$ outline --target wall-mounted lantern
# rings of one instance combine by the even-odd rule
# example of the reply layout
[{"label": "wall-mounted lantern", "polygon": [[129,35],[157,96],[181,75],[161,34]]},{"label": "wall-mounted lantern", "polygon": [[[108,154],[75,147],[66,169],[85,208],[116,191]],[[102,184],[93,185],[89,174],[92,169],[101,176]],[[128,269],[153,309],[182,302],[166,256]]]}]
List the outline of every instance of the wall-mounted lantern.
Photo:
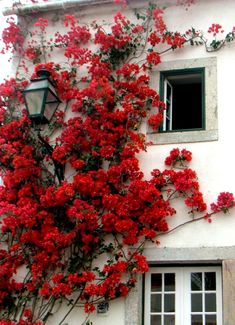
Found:
[{"label": "wall-mounted lantern", "polygon": [[[33,122],[33,126],[38,125],[45,124],[49,123],[61,102],[56,92],[54,84],[50,77],[50,72],[45,69],[41,69],[37,71],[37,79],[32,79],[28,86],[22,91],[24,97],[29,119]],[[64,173],[65,167],[61,164],[53,159],[52,154],[54,149],[44,137],[40,133],[40,126],[34,129],[37,133],[38,140],[39,140],[49,156],[50,156],[54,165],[55,176],[57,177],[59,184],[64,180]]]},{"label": "wall-mounted lantern", "polygon": [[54,114],[58,107],[61,102],[56,92],[55,87],[50,77],[50,72],[45,69],[39,69],[37,73],[38,78],[32,79],[28,86],[23,90],[24,97],[26,106],[30,120],[35,124],[42,124],[49,123]]}]

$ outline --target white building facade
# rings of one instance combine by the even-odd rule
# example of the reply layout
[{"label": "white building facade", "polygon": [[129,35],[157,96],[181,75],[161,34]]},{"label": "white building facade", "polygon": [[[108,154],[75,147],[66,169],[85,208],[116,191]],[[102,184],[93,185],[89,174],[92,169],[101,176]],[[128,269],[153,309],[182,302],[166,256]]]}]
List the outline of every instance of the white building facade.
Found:
[{"label": "white building facade", "polygon": [[[139,279],[136,287],[125,300],[120,298],[110,303],[108,311],[104,313],[95,312],[89,318],[96,325],[235,325],[235,210],[231,210],[229,214],[214,216],[210,224],[203,220],[183,226],[173,232],[159,237],[160,245],[149,244],[145,249],[145,254],[149,263],[150,269],[148,273]],[[218,51],[208,52],[204,45],[198,46],[187,45],[178,50],[165,53],[161,58],[162,63],[151,71],[151,86],[160,92],[163,99],[168,100],[175,96],[182,97],[182,91],[190,94],[186,98],[192,106],[200,96],[201,113],[197,116],[188,116],[184,125],[174,117],[174,103],[171,109],[170,122],[165,121],[165,129],[160,133],[154,133],[145,125],[141,126],[148,140],[153,142],[146,153],[140,155],[141,166],[147,179],[154,168],[164,169],[164,159],[173,148],[188,149],[194,154],[191,168],[197,171],[202,190],[208,203],[215,201],[218,194],[223,191],[235,192],[235,170],[234,166],[235,154],[233,143],[235,132],[234,126],[235,114],[234,94],[235,72],[235,42],[231,42]],[[164,17],[169,30],[176,30],[182,32],[192,27],[205,32],[205,36],[212,37],[206,32],[212,23],[220,23],[227,34],[234,27],[235,2],[231,0],[196,0],[194,4],[188,7],[175,5],[172,1],[162,1],[162,5],[166,7]],[[15,11],[21,22],[28,21],[33,9],[35,17],[43,17],[54,23],[50,31],[55,31],[58,18],[65,13],[73,13],[83,22],[97,20],[110,20],[117,7],[107,1],[66,0],[68,1],[49,1],[39,5],[28,5],[20,9],[6,10],[6,15]],[[171,229],[187,221],[189,217],[186,210],[179,203],[177,216],[168,221]],[[74,325],[84,324],[85,315],[79,310],[74,310],[64,324]],[[141,0],[137,3],[133,0],[123,11],[127,16],[135,6],[146,6]],[[49,323],[55,325],[62,313],[61,308]],[[199,94],[192,84],[199,84]],[[179,86],[186,85],[186,91]],[[186,106],[184,116],[188,114]],[[191,119],[193,124],[187,125]]]}]

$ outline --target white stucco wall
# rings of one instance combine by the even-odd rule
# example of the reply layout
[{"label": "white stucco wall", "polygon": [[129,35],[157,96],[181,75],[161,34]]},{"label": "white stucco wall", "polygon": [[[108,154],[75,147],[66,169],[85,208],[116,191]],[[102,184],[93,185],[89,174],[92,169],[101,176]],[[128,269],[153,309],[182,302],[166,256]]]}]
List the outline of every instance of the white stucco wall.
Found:
[{"label": "white stucco wall", "polygon": [[[235,81],[235,42],[215,53],[206,53],[204,46],[194,47],[187,46],[177,51],[165,54],[162,58],[163,62],[178,60],[217,57],[217,82],[218,92],[217,96],[218,118],[218,141],[213,141],[178,144],[156,145],[149,147],[148,152],[140,155],[141,165],[148,179],[153,168],[164,169],[164,159],[174,147],[185,148],[192,151],[194,159],[190,166],[197,171],[202,191],[205,195],[206,201],[210,203],[216,200],[218,194],[222,191],[229,191],[235,193],[235,170],[234,166],[235,156],[234,142],[235,134],[235,129],[234,125],[235,117],[234,87]],[[209,225],[205,220],[185,226],[168,235],[161,236],[159,248],[187,248],[220,247],[235,246],[235,238],[234,234],[235,224],[235,208],[229,215],[217,215]],[[180,6],[171,7],[165,11],[166,22],[170,30],[184,31],[192,26],[196,29],[207,31],[209,26],[213,23],[219,23],[224,27],[225,33],[232,29],[234,22],[235,0],[196,0],[196,4],[186,9]],[[111,302],[109,312],[104,315],[95,315],[91,317],[95,325],[123,325],[128,323],[127,319],[132,318],[126,314],[125,300],[120,299],[115,302]],[[111,10],[104,10],[100,4],[99,7],[77,9],[77,15],[81,17],[81,21],[100,19],[111,19],[111,13],[114,9],[110,6]],[[171,227],[191,218],[181,206],[180,212],[169,221]],[[80,316],[80,311],[74,311],[65,322],[71,325],[81,325],[85,318],[84,314]],[[56,325],[61,311],[50,323]],[[56,20],[51,30],[55,32]],[[55,12],[48,15],[55,17]],[[155,248],[150,244],[148,248]]]},{"label": "white stucco wall", "polygon": [[[186,148],[193,152],[193,161],[190,166],[197,171],[202,190],[208,203],[215,201],[218,193],[222,191],[230,191],[234,193],[235,189],[234,181],[235,177],[234,161],[235,153],[233,148],[235,111],[234,108],[234,90],[233,90],[235,70],[235,42],[217,52],[211,53],[206,53],[204,46],[194,47],[187,47],[165,55],[162,57],[162,61],[180,60],[184,59],[203,58],[213,56],[217,56],[218,118],[218,141],[164,145],[159,146],[155,145],[148,149],[148,153],[142,155],[141,159],[141,163],[147,175],[156,166],[164,168],[163,161],[171,149],[177,146],[181,148]],[[229,246],[235,244],[235,238],[233,234],[233,230],[235,225],[235,211],[231,211],[230,215],[219,215],[215,217],[210,225],[203,221],[186,226],[177,231],[166,236],[162,236],[161,241],[162,246],[176,247]],[[166,20],[170,30],[172,29],[183,31],[189,27],[192,26],[200,30],[207,31],[211,23],[219,23],[224,27],[225,33],[232,29],[233,25],[233,15],[235,11],[235,2],[227,0],[225,1],[214,1],[199,1],[193,6],[186,11],[183,7],[174,7],[166,10]],[[181,213],[177,216],[172,218],[170,224],[174,225],[182,220],[188,219],[187,214]]]}]

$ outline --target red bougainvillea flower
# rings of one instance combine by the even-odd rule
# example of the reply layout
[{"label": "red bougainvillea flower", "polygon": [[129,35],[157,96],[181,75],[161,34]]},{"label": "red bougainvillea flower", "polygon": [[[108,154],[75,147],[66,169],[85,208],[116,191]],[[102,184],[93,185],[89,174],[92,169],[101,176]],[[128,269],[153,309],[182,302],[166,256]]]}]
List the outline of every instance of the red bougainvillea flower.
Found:
[{"label": "red bougainvillea flower", "polygon": [[216,203],[212,203],[211,206],[211,210],[216,213],[216,212],[223,211],[224,213],[228,211],[228,209],[234,206],[235,204],[235,200],[233,194],[228,192],[221,192],[218,197]]},{"label": "red bougainvillea flower", "polygon": [[169,156],[165,159],[165,164],[169,166],[173,165],[178,162],[183,162],[185,161],[190,162],[192,159],[192,153],[189,151],[185,149],[180,150],[179,148],[174,148],[176,149],[172,149]]},{"label": "red bougainvillea flower", "polygon": [[209,27],[208,32],[208,33],[212,33],[214,37],[215,35],[216,37],[216,34],[222,33],[225,31],[223,30],[221,25],[216,23],[214,23]]}]

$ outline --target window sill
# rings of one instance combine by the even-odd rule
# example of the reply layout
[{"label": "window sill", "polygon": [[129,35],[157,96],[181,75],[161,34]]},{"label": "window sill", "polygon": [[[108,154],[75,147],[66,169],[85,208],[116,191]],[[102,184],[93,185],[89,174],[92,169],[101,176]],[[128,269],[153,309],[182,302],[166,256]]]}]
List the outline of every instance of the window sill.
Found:
[{"label": "window sill", "polygon": [[147,133],[147,140],[148,142],[152,142],[154,144],[167,144],[182,143],[203,142],[210,141],[214,141],[218,140],[218,130],[196,130],[194,131],[173,132],[157,133],[158,132],[151,133]]}]

